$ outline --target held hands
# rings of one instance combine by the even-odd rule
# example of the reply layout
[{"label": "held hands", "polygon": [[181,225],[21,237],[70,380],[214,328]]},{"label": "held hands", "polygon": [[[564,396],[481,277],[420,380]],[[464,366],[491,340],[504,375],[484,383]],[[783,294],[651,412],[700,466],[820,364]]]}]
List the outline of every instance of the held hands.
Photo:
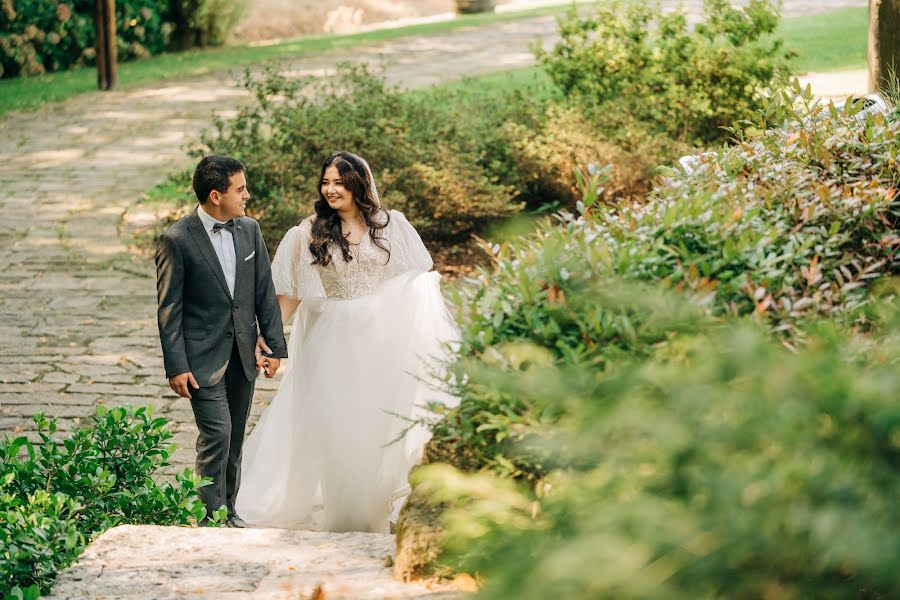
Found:
[{"label": "held hands", "polygon": [[[280,365],[281,359],[264,356],[263,353],[271,353],[271,350],[265,342],[262,336],[259,335],[255,351],[256,365],[258,369],[263,368],[266,378],[273,378]],[[188,399],[192,399],[190,389],[199,389],[199,385],[191,372],[187,372],[169,378],[169,384],[171,389],[181,397]]]},{"label": "held hands", "polygon": [[263,368],[266,378],[273,378],[280,365],[281,359],[265,356],[264,353],[271,353],[271,350],[266,343],[263,337],[259,336],[257,341],[255,353],[257,369]]},{"label": "held hands", "polygon": [[274,377],[277,371],[280,366],[281,359],[277,358],[267,357],[263,357],[261,363],[257,366],[263,368],[265,376],[268,378]]},{"label": "held hands", "polygon": [[181,397],[189,399],[193,399],[190,393],[191,386],[194,390],[200,387],[191,372],[187,372],[169,378],[169,384],[172,390]]}]

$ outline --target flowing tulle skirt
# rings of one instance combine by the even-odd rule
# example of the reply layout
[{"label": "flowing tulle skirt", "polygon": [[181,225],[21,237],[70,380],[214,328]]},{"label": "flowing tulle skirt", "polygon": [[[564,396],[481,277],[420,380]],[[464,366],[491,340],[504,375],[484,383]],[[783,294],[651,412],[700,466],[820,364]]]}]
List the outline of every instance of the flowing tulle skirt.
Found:
[{"label": "flowing tulle skirt", "polygon": [[433,401],[453,406],[455,400],[436,382],[442,360],[446,360],[460,334],[441,294],[437,272],[411,272],[393,278],[382,284],[375,293],[352,299],[316,299],[302,303],[292,327],[287,368],[278,391],[244,445],[240,488],[236,503],[237,513],[251,525],[315,530],[387,532],[409,490],[407,475],[417,461],[430,434],[427,428],[412,422],[428,415],[426,404]]}]

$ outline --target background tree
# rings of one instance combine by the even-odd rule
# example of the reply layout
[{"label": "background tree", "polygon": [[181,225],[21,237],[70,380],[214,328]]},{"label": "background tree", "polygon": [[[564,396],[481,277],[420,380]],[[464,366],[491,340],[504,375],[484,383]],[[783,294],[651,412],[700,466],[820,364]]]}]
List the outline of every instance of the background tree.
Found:
[{"label": "background tree", "polygon": [[889,87],[888,83],[891,76],[897,82],[900,65],[900,0],[869,0],[868,53],[869,77],[869,90],[873,92]]}]

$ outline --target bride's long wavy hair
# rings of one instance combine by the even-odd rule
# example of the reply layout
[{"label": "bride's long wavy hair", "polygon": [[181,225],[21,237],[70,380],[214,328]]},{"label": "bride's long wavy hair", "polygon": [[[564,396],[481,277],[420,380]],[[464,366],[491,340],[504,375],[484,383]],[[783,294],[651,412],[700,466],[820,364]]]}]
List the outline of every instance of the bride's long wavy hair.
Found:
[{"label": "bride's long wavy hair", "polygon": [[391,251],[384,245],[378,232],[386,227],[390,219],[389,211],[382,210],[378,199],[371,189],[368,172],[362,159],[356,155],[345,151],[338,151],[328,157],[323,164],[319,179],[316,183],[318,198],[314,206],[316,217],[312,222],[310,248],[314,260],[312,264],[326,266],[331,262],[330,244],[336,244],[340,249],[345,261],[352,261],[349,244],[343,234],[341,220],[337,211],[331,207],[321,191],[325,172],[333,164],[340,174],[344,187],[352,193],[353,199],[369,229],[369,234],[374,244],[386,252],[389,260]]}]

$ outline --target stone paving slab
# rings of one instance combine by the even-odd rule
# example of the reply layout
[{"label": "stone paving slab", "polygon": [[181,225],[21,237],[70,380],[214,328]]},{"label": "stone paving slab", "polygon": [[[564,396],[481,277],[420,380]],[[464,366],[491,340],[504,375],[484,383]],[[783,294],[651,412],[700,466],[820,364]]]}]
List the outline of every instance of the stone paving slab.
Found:
[{"label": "stone paving slab", "polygon": [[438,599],[461,599],[468,595],[447,588],[397,582],[392,578],[393,536],[387,534],[302,532],[273,529],[238,529],[137,526],[125,525],[109,530],[95,540],[74,566],[61,574],[48,600],[186,600],[203,598],[232,599],[300,600],[314,597],[316,590],[327,600]]}]

